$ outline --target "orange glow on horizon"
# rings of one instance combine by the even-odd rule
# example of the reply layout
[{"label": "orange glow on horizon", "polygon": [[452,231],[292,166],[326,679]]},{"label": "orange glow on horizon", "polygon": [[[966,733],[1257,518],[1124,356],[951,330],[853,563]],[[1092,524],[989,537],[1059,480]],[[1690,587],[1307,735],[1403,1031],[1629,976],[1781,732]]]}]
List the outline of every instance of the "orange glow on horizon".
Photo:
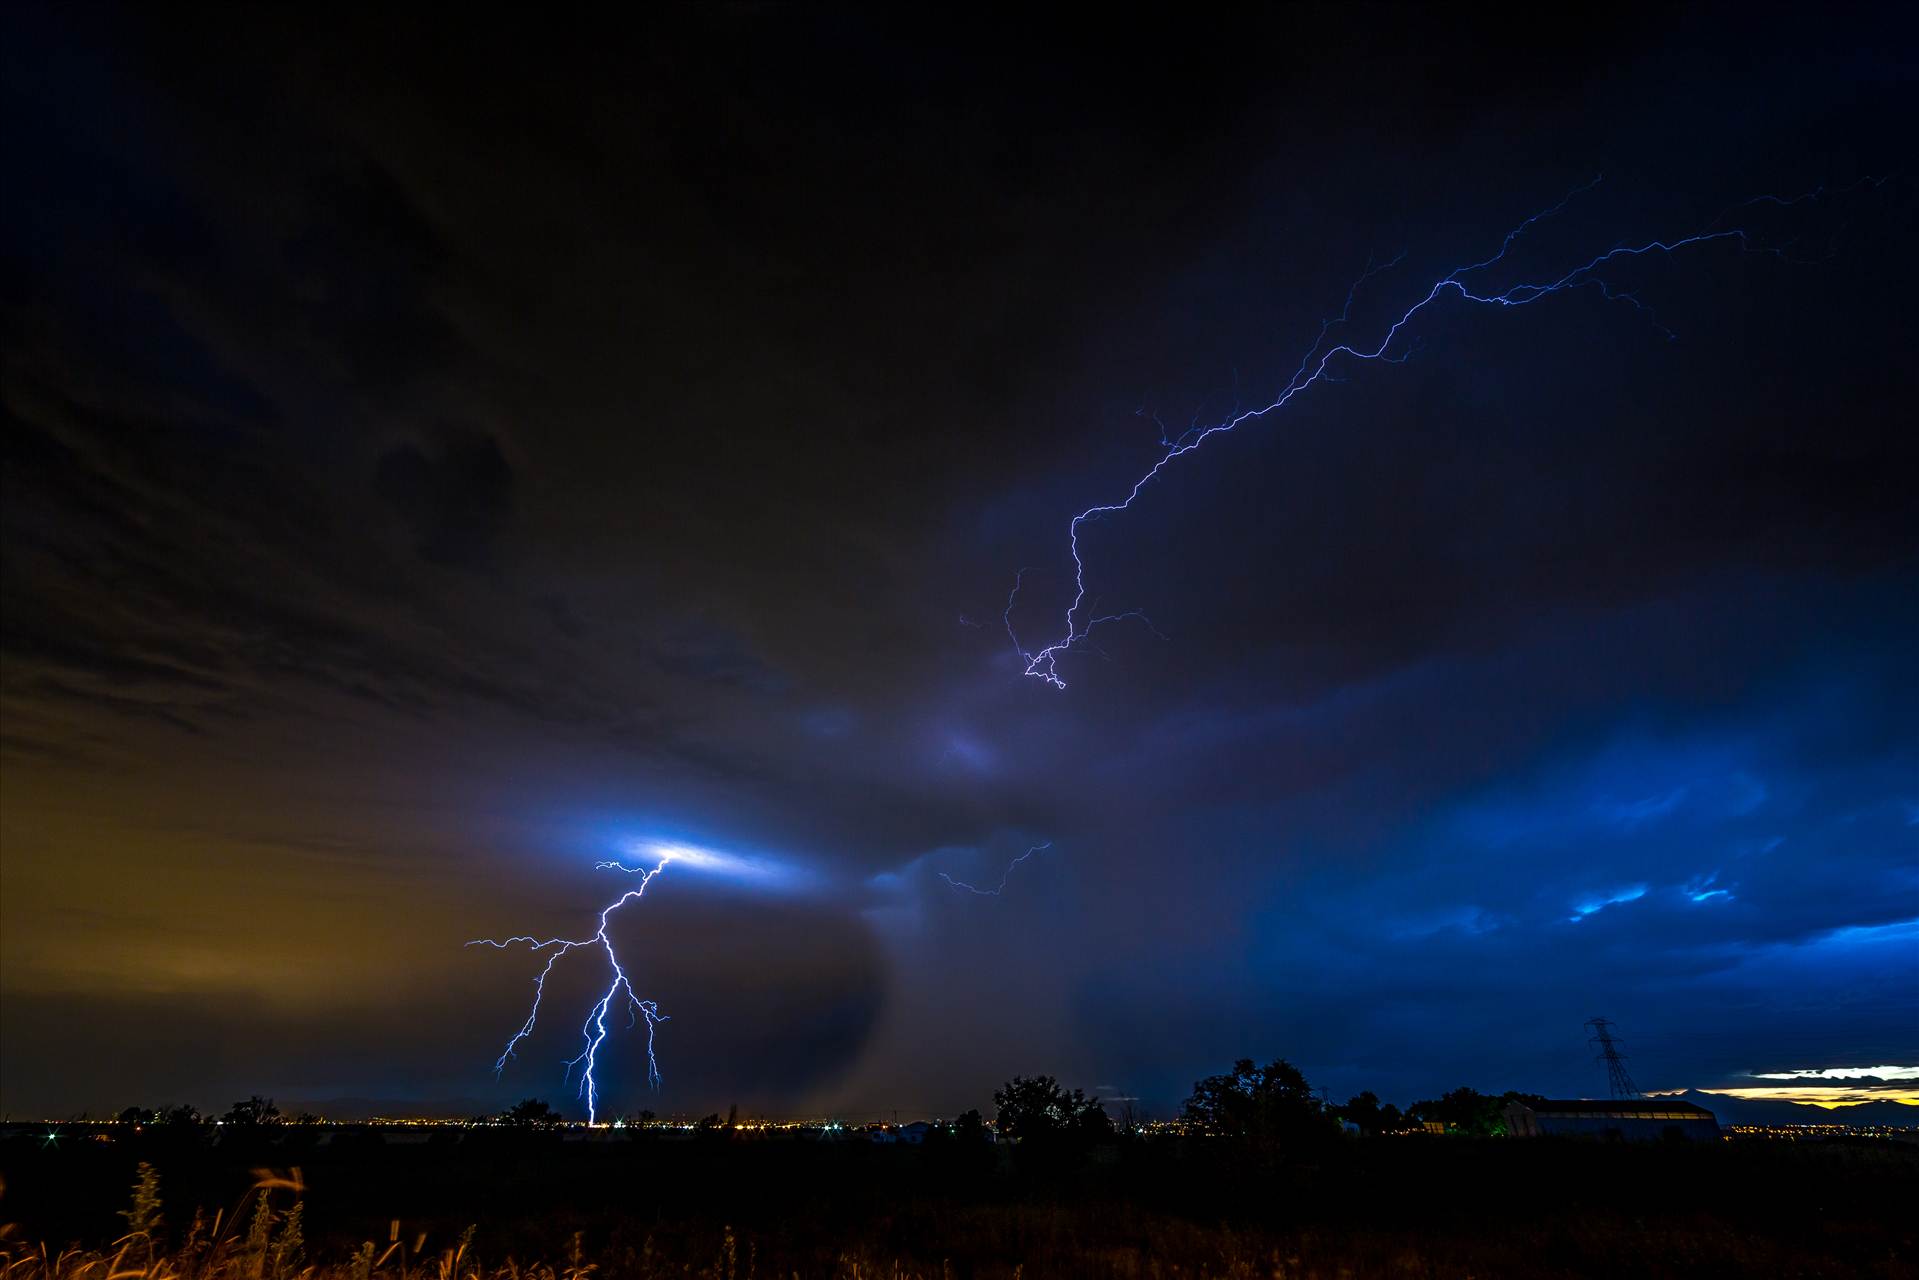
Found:
[{"label": "orange glow on horizon", "polygon": [[[1695,1091],[1708,1096],[1719,1096],[1745,1100],[1802,1103],[1828,1110],[1836,1110],[1872,1102],[1889,1102],[1919,1108],[1919,1092],[1904,1090],[1879,1090],[1860,1088],[1814,1088],[1782,1086],[1704,1089]],[[1672,1096],[1689,1092],[1685,1090],[1651,1091],[1650,1096]]]}]

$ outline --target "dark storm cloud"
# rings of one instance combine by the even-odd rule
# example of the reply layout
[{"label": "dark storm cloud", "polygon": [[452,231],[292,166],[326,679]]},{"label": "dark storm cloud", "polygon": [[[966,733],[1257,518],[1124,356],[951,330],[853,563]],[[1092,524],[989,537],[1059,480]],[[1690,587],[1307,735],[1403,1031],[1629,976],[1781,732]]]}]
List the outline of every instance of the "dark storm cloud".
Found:
[{"label": "dark storm cloud", "polygon": [[482,433],[452,429],[441,431],[433,457],[410,441],[381,456],[376,471],[376,491],[399,512],[414,533],[419,554],[430,563],[450,567],[474,567],[489,562],[494,543],[504,529],[511,509],[512,472],[495,439]]},{"label": "dark storm cloud", "polygon": [[[38,679],[121,710],[135,709],[193,726],[209,715],[252,716],[279,695],[271,681],[291,677],[390,707],[424,708],[448,692],[485,693],[530,709],[530,700],[422,656],[383,619],[351,616],[370,601],[349,574],[310,553],[351,554],[328,539],[330,520],[288,458],[234,466],[231,449],[215,451],[195,436],[68,405],[42,412],[28,405],[10,431],[8,566],[11,582],[40,590],[38,608],[9,611],[5,631],[11,676],[40,672]],[[68,494],[70,506],[55,519],[40,519],[46,496]]]},{"label": "dark storm cloud", "polygon": [[361,158],[311,175],[297,195],[298,220],[282,242],[280,255],[291,286],[308,300],[304,321],[316,339],[336,351],[352,384],[376,392],[403,387],[448,365],[459,357],[459,340],[450,323],[431,306],[432,291],[450,269],[449,252],[436,230],[410,201],[395,177]]},{"label": "dark storm cloud", "polygon": [[[1884,169],[1911,86],[1866,34],[1810,51],[1712,21],[1607,24],[1577,45],[1394,13],[1291,10],[1189,30],[924,31],[904,20],[724,8],[552,41],[440,26],[22,13],[8,47],[6,140],[35,189],[5,207],[4,665],[9,1106],[125,1101],[110,1070],[68,1091],[30,1047],[70,1027],[179,1023],[228,1048],[205,1079],[306,1097],[491,1098],[484,1067],[522,1013],[527,957],[461,952],[474,934],[579,930],[608,885],[588,867],[648,839],[679,839],[803,869],[783,896],[669,874],[632,939],[664,1010],[671,1105],[971,1105],[1003,1073],[1051,1069],[1163,1101],[1228,1057],[1284,1051],[1333,1084],[1408,1094],[1460,1082],[1580,1089],[1579,1022],[1601,1010],[1664,1046],[1657,1071],[1676,1085],[1779,1059],[1765,1036],[1837,980],[1855,997],[1811,1017],[1801,1056],[1890,1053],[1909,1000],[1876,969],[1919,915],[1910,667],[1919,506],[1910,499],[1914,186]],[[1019,635],[1041,644],[1071,598],[1066,518],[1129,490],[1171,430],[1266,400],[1367,262],[1406,256],[1355,296],[1351,331],[1375,334],[1413,295],[1598,170],[1608,179],[1515,245],[1510,281],[1628,239],[1698,228],[1755,191],[1823,196],[1747,209],[1754,242],[1631,265],[1615,279],[1657,315],[1584,291],[1517,313],[1439,306],[1394,366],[1358,367],[1172,467],[1127,514],[1084,529],[1088,587],[1102,609],[1144,608],[1157,629],[1114,626],[1064,664],[1064,695],[1026,679],[998,620],[1020,565]],[[573,1031],[570,1007],[497,1092],[524,1095]],[[937,873],[981,883],[1042,840],[999,899],[954,894]],[[150,1007],[98,994],[137,973]],[[248,1021],[293,1048],[248,1048]]]}]

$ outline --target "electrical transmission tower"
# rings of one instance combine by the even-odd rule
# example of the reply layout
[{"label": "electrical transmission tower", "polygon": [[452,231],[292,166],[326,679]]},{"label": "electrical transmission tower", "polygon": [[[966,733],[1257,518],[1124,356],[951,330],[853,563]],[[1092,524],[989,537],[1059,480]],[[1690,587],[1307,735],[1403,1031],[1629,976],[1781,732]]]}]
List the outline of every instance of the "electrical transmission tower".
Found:
[{"label": "electrical transmission tower", "polygon": [[1599,1051],[1594,1059],[1606,1065],[1610,1096],[1616,1099],[1639,1098],[1641,1094],[1624,1066],[1624,1055],[1619,1052],[1619,1042],[1613,1035],[1615,1024],[1604,1018],[1591,1018],[1584,1025],[1594,1032],[1587,1042],[1598,1046]]}]

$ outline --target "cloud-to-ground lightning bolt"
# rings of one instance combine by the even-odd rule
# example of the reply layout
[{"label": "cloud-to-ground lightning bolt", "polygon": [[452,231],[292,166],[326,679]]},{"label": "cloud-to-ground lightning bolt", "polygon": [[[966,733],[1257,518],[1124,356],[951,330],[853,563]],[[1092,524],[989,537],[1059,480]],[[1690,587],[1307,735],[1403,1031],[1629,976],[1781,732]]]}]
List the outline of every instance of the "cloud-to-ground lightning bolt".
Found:
[{"label": "cloud-to-ground lightning bolt", "polygon": [[475,939],[465,945],[504,949],[523,944],[535,953],[547,952],[546,962],[534,980],[535,994],[526,1021],[510,1038],[493,1068],[497,1077],[516,1054],[517,1046],[532,1033],[539,1015],[546,981],[560,958],[575,949],[598,947],[604,951],[613,975],[609,987],[591,1007],[582,1029],[584,1046],[580,1054],[566,1063],[568,1076],[576,1066],[581,1071],[580,1092],[586,1103],[588,1124],[596,1122],[599,1091],[596,1075],[597,1053],[608,1032],[606,1020],[616,998],[624,994],[629,1006],[629,1026],[643,1018],[646,1024],[649,1081],[656,1089],[661,1081],[655,1050],[656,1025],[668,1018],[660,1013],[655,1001],[638,997],[608,932],[610,916],[629,902],[639,899],[675,855],[667,851],[652,867],[630,867],[611,861],[595,863],[595,869],[611,869],[639,875],[639,883],[600,910],[597,929],[590,937],[576,940],[556,938],[542,940],[523,935],[499,939]]},{"label": "cloud-to-ground lightning bolt", "polygon": [[[1390,324],[1374,345],[1324,344],[1335,327],[1347,324],[1357,291],[1375,275],[1397,264],[1400,258],[1369,267],[1352,285],[1340,315],[1327,319],[1293,375],[1267,405],[1240,411],[1207,426],[1192,426],[1175,438],[1162,430],[1163,452],[1118,501],[1091,505],[1072,517],[1068,528],[1075,589],[1060,638],[1034,651],[1021,643],[1012,618],[1028,569],[1018,571],[1002,618],[1024,665],[1023,673],[1061,690],[1067,686],[1057,667],[1060,656],[1081,646],[1096,627],[1125,619],[1146,619],[1138,609],[1083,618],[1090,609],[1080,538],[1085,524],[1126,510],[1175,461],[1195,451],[1212,438],[1276,413],[1309,387],[1329,377],[1329,371],[1339,359],[1399,363],[1406,355],[1394,353],[1394,345],[1419,314],[1446,295],[1456,295],[1466,302],[1499,307],[1521,307],[1562,292],[1592,286],[1608,301],[1624,301],[1647,315],[1669,340],[1674,337],[1635,295],[1617,289],[1599,273],[1611,263],[1725,241],[1750,251],[1755,248],[1746,230],[1721,226],[1732,209],[1701,231],[1675,238],[1617,245],[1554,277],[1485,293],[1466,283],[1465,277],[1501,262],[1516,242],[1536,224],[1562,211],[1573,199],[1598,184],[1597,177],[1552,206],[1533,215],[1508,232],[1495,253],[1442,275]],[[1760,196],[1733,207],[1737,210],[1760,204],[1789,206],[1827,194],[1823,188],[1795,197]],[[1853,186],[1882,184],[1886,179],[1870,178]],[[1781,249],[1766,249],[1770,253],[1785,256]]]},{"label": "cloud-to-ground lightning bolt", "polygon": [[989,889],[978,887],[970,883],[954,879],[944,871],[939,873],[940,878],[952,887],[982,896],[1001,896],[1014,869],[1036,854],[1051,848],[1053,844],[1049,841],[1032,847],[1009,863],[997,886]]}]

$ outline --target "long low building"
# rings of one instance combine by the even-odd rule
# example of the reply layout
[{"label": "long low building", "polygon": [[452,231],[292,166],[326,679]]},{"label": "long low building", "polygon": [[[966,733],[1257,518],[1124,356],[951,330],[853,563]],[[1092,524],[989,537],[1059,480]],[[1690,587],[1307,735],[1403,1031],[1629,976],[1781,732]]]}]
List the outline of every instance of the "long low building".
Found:
[{"label": "long low building", "polygon": [[1588,1099],[1544,1100],[1529,1104],[1517,1101],[1509,1104],[1506,1115],[1508,1133],[1514,1136],[1581,1136],[1612,1140],[1641,1141],[1680,1140],[1714,1141],[1721,1137],[1715,1114],[1690,1102],[1656,1098],[1601,1100]]}]

